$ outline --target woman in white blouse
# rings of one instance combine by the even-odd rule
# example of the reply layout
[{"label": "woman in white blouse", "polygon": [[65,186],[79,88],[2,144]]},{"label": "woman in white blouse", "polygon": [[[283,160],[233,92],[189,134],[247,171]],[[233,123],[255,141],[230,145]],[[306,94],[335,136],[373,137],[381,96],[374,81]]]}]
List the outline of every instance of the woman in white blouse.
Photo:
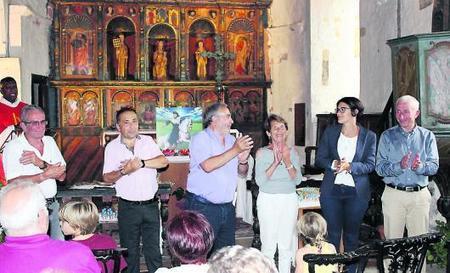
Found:
[{"label": "woman in white blouse", "polygon": [[[324,178],[321,185],[321,191],[320,202],[323,215],[327,222],[328,230],[328,240],[339,250],[342,233],[344,251],[351,251],[356,249],[359,243],[358,239],[360,226],[368,206],[371,194],[369,179],[369,174],[375,169],[376,136],[373,132],[359,125],[356,120],[363,115],[364,107],[360,100],[354,97],[344,97],[337,102],[336,112],[338,124],[327,127],[322,136],[317,153],[315,165],[325,170]],[[354,268],[350,268],[350,273],[354,271]]]}]

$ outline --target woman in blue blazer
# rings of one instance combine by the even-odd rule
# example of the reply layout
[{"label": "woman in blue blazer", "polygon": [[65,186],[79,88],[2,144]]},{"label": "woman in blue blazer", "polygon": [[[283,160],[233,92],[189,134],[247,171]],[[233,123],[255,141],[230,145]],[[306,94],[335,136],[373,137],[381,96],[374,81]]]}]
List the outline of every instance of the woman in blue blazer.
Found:
[{"label": "woman in blue blazer", "polygon": [[376,137],[375,133],[357,124],[357,118],[363,115],[364,107],[359,99],[352,97],[344,97],[337,102],[336,112],[338,124],[329,126],[325,130],[321,139],[316,156],[315,165],[326,170],[321,186],[320,202],[323,215],[327,221],[328,231],[328,239],[338,250],[340,246],[341,232],[343,237],[344,251],[354,251],[358,246],[359,229],[368,205],[371,194],[369,179],[369,174],[375,169]]}]

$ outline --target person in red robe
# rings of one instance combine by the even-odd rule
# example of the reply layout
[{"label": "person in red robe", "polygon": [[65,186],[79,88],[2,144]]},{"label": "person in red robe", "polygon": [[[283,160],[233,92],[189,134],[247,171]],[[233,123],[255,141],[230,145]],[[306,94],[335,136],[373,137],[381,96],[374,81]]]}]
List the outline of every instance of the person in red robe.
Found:
[{"label": "person in red robe", "polygon": [[[0,133],[6,133],[5,129],[6,129],[10,126],[17,126],[20,122],[20,113],[22,109],[26,104],[22,102],[18,99],[18,94],[17,85],[15,79],[11,77],[5,77],[0,81],[2,98],[1,96],[0,101]],[[6,180],[4,175],[3,164],[1,159],[2,155],[0,152],[0,183],[6,185]],[[4,143],[0,143],[0,147],[3,147]]]}]

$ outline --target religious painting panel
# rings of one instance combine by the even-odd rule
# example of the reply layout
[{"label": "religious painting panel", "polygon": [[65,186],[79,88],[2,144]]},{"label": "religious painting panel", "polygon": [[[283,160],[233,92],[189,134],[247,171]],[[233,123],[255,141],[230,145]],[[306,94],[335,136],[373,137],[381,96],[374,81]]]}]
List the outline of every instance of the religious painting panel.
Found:
[{"label": "religious painting panel", "polygon": [[234,123],[239,124],[244,124],[245,120],[244,106],[245,100],[244,93],[240,90],[233,90],[228,93],[230,94],[229,95],[228,106],[232,116]]},{"label": "religious painting panel", "polygon": [[413,47],[405,46],[399,49],[394,58],[395,63],[394,72],[394,87],[396,91],[396,98],[407,94],[412,96],[417,97],[418,93],[417,78],[417,71],[416,67],[417,57],[415,49]]},{"label": "religious painting panel", "polygon": [[139,124],[141,129],[156,130],[156,107],[158,107],[162,97],[160,90],[140,90],[135,93],[136,97],[135,102],[136,100],[136,110],[138,114],[139,120]]},{"label": "religious painting panel", "polygon": [[432,43],[432,47],[425,51],[425,71],[426,75],[425,92],[422,92],[422,101],[426,102],[426,106],[422,106],[422,126],[429,128],[434,128],[438,130],[446,128],[450,130],[450,61],[450,41],[443,41],[445,42]]},{"label": "religious painting panel", "polygon": [[105,91],[107,95],[106,102],[106,127],[115,128],[116,124],[116,119],[115,115],[117,111],[124,107],[134,107],[134,98],[132,90],[118,89],[110,89]]},{"label": "religious painting panel", "polygon": [[170,105],[172,105],[180,107],[191,107],[195,106],[195,101],[193,92],[188,90],[173,90],[172,93]]},{"label": "religious painting panel", "polygon": [[151,28],[148,35],[147,44],[148,53],[147,68],[147,78],[158,81],[174,80],[178,78],[178,74],[177,47],[177,41],[175,31],[171,26],[164,24],[158,24]]},{"label": "religious painting panel", "polygon": [[145,24],[148,26],[150,26],[156,23],[157,16],[157,10],[158,9],[154,8],[147,7],[145,10]]},{"label": "religious painting panel", "polygon": [[102,127],[102,101],[101,96],[99,90],[88,90],[82,93],[82,121],[84,126],[93,126]]},{"label": "religious painting panel", "polygon": [[261,89],[244,89],[230,89],[229,94],[228,105],[237,129],[241,129],[243,127],[260,127],[263,121],[263,104],[263,93]]},{"label": "religious painting panel", "polygon": [[[106,65],[107,77],[112,80],[133,80],[137,78],[138,73],[137,69],[138,63],[137,56],[139,55],[137,52],[138,48],[137,44],[136,25],[133,21],[134,18],[128,18],[124,16],[118,16],[111,19],[107,25],[106,37],[105,40],[106,44],[105,46],[107,54],[105,65]],[[123,13],[129,12],[125,8],[117,10]],[[137,8],[131,7],[134,11]]]},{"label": "religious painting panel", "polygon": [[72,15],[63,19],[64,21],[61,40],[62,41],[61,52],[61,64],[60,66],[62,79],[91,79],[97,77],[97,39],[95,31],[96,30],[94,22],[87,16],[79,15]]},{"label": "religious painting panel", "polygon": [[228,72],[229,78],[254,78],[254,66],[256,55],[255,53],[256,49],[256,43],[255,28],[252,22],[247,19],[237,19],[232,21],[228,29],[226,47],[228,52],[232,52],[235,56],[233,60],[229,61]]},{"label": "religious painting panel", "polygon": [[189,33],[188,60],[189,64],[190,78],[192,80],[210,80],[214,79],[214,75],[215,59],[209,59],[205,56],[202,55],[203,52],[215,50],[214,42],[215,28],[211,21],[201,19],[196,21],[190,26]]},{"label": "religious painting panel", "polygon": [[78,90],[68,89],[63,91],[62,98],[63,99],[62,106],[62,121],[63,127],[70,126],[78,126],[82,125],[81,122],[81,94],[82,90],[76,89]]},{"label": "religious painting panel", "polygon": [[218,98],[217,93],[213,90],[200,90],[196,91],[198,106],[202,108],[203,109],[205,109],[211,105],[217,102],[218,102]]},{"label": "religious painting panel", "polygon": [[188,155],[188,150],[192,134],[193,135],[199,132],[203,129],[202,124],[202,109],[199,107],[165,107],[156,109],[157,116],[156,127],[157,143],[165,155]]}]

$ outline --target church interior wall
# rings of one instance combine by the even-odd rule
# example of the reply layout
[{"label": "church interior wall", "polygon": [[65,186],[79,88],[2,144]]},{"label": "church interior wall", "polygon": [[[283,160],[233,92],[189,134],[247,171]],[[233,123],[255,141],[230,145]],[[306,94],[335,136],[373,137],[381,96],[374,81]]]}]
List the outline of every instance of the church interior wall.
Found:
[{"label": "church interior wall", "polygon": [[361,98],[366,104],[366,112],[371,113],[383,111],[392,89],[391,51],[389,47],[386,43],[387,40],[414,34],[427,33],[431,32],[432,12],[433,8],[432,1],[421,0],[409,1],[383,0],[375,1],[361,1],[360,8],[361,55]]},{"label": "church interior wall", "polygon": [[307,1],[290,0],[286,0],[283,5],[277,5],[273,2],[270,12],[269,26],[267,30],[268,35],[268,57],[267,61],[270,68],[270,76],[272,81],[272,85],[267,95],[267,109],[268,113],[275,113],[283,116],[291,127],[288,143],[294,144],[294,104],[308,101],[309,79],[309,42],[308,15]]},{"label": "church interior wall", "polygon": [[360,77],[359,64],[359,12],[358,1],[351,0],[333,1],[320,0],[318,1],[311,1],[311,99],[311,111],[312,117],[320,113],[328,113],[333,112],[337,100],[344,96],[359,96],[359,81]]},{"label": "church interior wall", "polygon": [[[268,112],[280,113],[292,125],[294,120],[293,108],[295,103],[306,102],[306,145],[315,145],[315,114],[332,112],[335,101],[342,96],[349,95],[359,96],[366,104],[367,113],[381,112],[391,91],[391,77],[390,52],[385,40],[397,37],[399,29],[402,35],[430,32],[431,27],[432,5],[419,7],[423,0],[407,1],[384,0],[370,1],[285,0],[281,2],[274,1],[270,9],[269,27],[267,31],[269,56],[267,60],[272,88],[268,91],[267,106]],[[31,103],[31,74],[48,75],[49,71],[48,41],[50,21],[47,16],[46,1],[36,1],[18,0],[14,1],[0,0],[0,32],[0,57],[20,58],[22,100]],[[20,16],[10,11],[14,15],[7,18],[7,7],[24,6],[26,11]],[[20,22],[20,46],[11,42],[17,38],[14,30]],[[290,130],[289,143],[293,143],[294,130]],[[9,22],[13,27],[7,28],[3,22]],[[400,12],[397,14],[397,3],[401,3]],[[360,36],[360,42],[354,38]]]},{"label": "church interior wall", "polygon": [[[19,91],[22,100],[29,103],[31,102],[31,75],[34,74],[46,76],[49,74],[49,28],[51,24],[51,20],[47,16],[46,1],[10,1],[8,7],[8,35],[7,50],[4,57],[20,58],[20,79],[21,85]],[[1,28],[2,31],[6,28]]]}]

